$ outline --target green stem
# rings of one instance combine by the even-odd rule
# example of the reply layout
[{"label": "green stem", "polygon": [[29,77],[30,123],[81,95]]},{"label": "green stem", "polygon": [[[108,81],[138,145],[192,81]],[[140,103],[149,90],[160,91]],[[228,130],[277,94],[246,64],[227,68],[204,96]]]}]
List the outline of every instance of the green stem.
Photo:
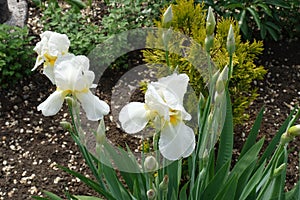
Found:
[{"label": "green stem", "polygon": [[208,53],[207,60],[208,66],[209,76],[209,80],[211,83],[212,77],[212,72],[211,59],[210,52],[206,52]]},{"label": "green stem", "polygon": [[166,48],[165,54],[167,66],[169,67],[170,70],[170,65],[169,54],[168,47],[167,44],[165,48]]}]

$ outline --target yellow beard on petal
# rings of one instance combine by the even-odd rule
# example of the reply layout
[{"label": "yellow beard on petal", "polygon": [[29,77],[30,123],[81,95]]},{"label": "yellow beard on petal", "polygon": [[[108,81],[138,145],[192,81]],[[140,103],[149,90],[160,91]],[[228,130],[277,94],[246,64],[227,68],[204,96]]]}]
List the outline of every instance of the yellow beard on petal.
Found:
[{"label": "yellow beard on petal", "polygon": [[44,54],[45,59],[46,63],[46,67],[49,63],[51,65],[49,66],[54,66],[55,61],[57,60],[57,56],[52,56],[46,53],[47,54]]},{"label": "yellow beard on petal", "polygon": [[[64,90],[62,94],[64,96],[70,95],[75,96],[77,96],[74,94],[79,93],[87,93],[89,90],[89,88],[84,88],[84,89],[79,91],[77,90],[72,91],[74,90]],[[63,91],[58,87],[55,89],[58,91]]]},{"label": "yellow beard on petal", "polygon": [[181,120],[180,114],[181,113],[175,110],[170,109],[169,113],[170,112],[169,118],[170,116],[170,123],[173,125],[177,125],[180,120]]}]

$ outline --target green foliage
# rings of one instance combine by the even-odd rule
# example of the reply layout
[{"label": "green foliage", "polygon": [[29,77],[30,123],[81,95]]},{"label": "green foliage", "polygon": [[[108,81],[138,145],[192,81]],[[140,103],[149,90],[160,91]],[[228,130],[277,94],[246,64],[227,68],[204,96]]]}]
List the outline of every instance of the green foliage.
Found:
[{"label": "green foliage", "polygon": [[[151,27],[153,24],[153,19],[159,15],[160,9],[168,2],[160,0],[156,0],[152,1],[146,0],[110,0],[105,2],[108,7],[109,14],[104,16],[101,23],[102,27],[101,33],[102,31],[107,38],[108,38],[117,34],[130,30],[145,27]],[[126,48],[130,49],[129,43],[125,40],[114,38],[111,42],[111,44],[109,40],[106,41],[106,46],[113,46],[113,53],[121,51],[124,47],[129,46]],[[127,68],[127,57],[128,56],[124,55],[116,61],[113,65],[114,68]],[[105,52],[108,56],[102,56],[109,58],[111,51],[107,51]],[[105,62],[104,60],[101,62]],[[118,42],[115,41],[118,40]]]},{"label": "green foliage", "polygon": [[[112,59],[110,59],[111,54],[116,54],[121,51],[124,47],[130,48],[125,39],[119,39],[115,36],[125,31],[152,25],[153,24],[153,20],[158,14],[163,6],[167,2],[159,0],[153,1],[139,0],[135,1],[129,0],[111,0],[105,2],[108,9],[108,15],[103,16],[101,22],[97,22],[99,26],[94,24],[94,22],[89,22],[88,16],[83,16],[78,10],[78,5],[77,7],[73,5],[69,11],[61,8],[56,0],[52,0],[48,2],[48,6],[44,5],[40,7],[43,13],[42,22],[44,31],[49,30],[67,34],[71,42],[70,50],[75,54],[80,54],[87,55],[99,44],[105,41],[105,51],[101,51],[102,55],[101,63],[105,64]],[[124,55],[111,65],[111,67],[118,68],[125,68],[128,66],[127,61],[127,56]],[[115,37],[113,39],[109,40],[111,36]]]},{"label": "green foliage", "polygon": [[[185,182],[181,182],[183,173],[182,174],[183,160],[181,159],[175,161],[153,173],[147,173],[140,171],[141,167],[133,157],[134,157],[128,147],[127,152],[121,148],[116,149],[107,141],[102,141],[101,147],[105,152],[105,156],[95,157],[86,147],[82,142],[82,138],[81,133],[76,131],[76,125],[70,130],[71,135],[79,148],[94,176],[94,179],[88,178],[77,172],[64,167],[59,166],[59,168],[76,177],[100,195],[110,200],[121,199],[136,199],[147,200],[147,192],[151,187],[156,193],[156,199],[161,200],[178,199],[246,199],[250,200],[263,199],[298,199],[299,193],[299,181],[290,192],[284,192],[288,151],[287,147],[287,143],[282,142],[282,137],[287,133],[289,129],[299,117],[300,111],[293,110],[286,121],[275,135],[276,145],[272,143],[268,145],[265,151],[260,154],[264,142],[264,138],[257,141],[257,136],[261,125],[264,109],[262,109],[259,114],[255,122],[243,148],[243,153],[231,167],[233,145],[220,145],[219,153],[215,155],[214,148],[210,149],[208,155],[199,155],[199,148],[187,159],[189,180]],[[231,106],[227,88],[225,89],[227,101],[225,106],[230,111],[226,113],[227,124],[223,130],[220,139],[220,143],[233,143],[233,132]],[[113,160],[114,166],[128,167],[137,169],[136,173],[127,172],[114,170],[112,165],[109,165]],[[205,134],[211,137],[212,133],[201,128],[197,146],[202,145],[201,138],[203,139]],[[208,121],[209,112],[199,117],[199,124],[205,125]],[[50,199],[57,200],[62,199],[51,192],[44,191],[45,195]],[[67,199],[100,199],[96,197],[84,196],[73,196]],[[169,180],[166,184],[167,189],[157,186],[162,185],[165,175],[168,175]],[[210,110],[212,107],[212,103],[207,103],[204,108]],[[33,197],[36,199],[47,199],[40,197]],[[75,118],[71,112],[73,123]],[[104,125],[102,120],[100,124]],[[203,145],[207,146],[204,141]]]},{"label": "green foliage", "polygon": [[[263,45],[261,41],[247,42],[242,42],[237,22],[230,19],[221,19],[217,24],[215,37],[214,40],[214,46],[211,51],[211,59],[219,69],[223,69],[228,63],[228,53],[226,47],[227,36],[230,24],[233,24],[235,36],[236,48],[233,58],[233,75],[230,84],[230,93],[232,98],[234,121],[235,124],[240,123],[248,117],[244,112],[258,95],[255,88],[252,87],[251,83],[255,80],[262,79],[266,71],[262,66],[256,66],[254,62],[258,55],[262,53]],[[194,39],[194,40],[203,47],[206,35],[206,11],[201,4],[194,6],[193,1],[182,0],[178,0],[176,5],[172,5],[173,13],[173,19],[170,25],[174,31],[178,31]],[[183,58],[179,55],[173,54],[169,55],[169,62],[172,70],[177,69],[180,73],[185,73],[189,76],[191,85],[198,96],[200,92],[205,93],[202,73],[189,62],[189,58],[200,58],[199,51],[195,51],[195,46],[191,45],[187,50],[188,58]],[[144,50],[144,59],[147,63],[154,64],[166,64],[165,51],[159,50]],[[147,39],[147,44],[152,44],[163,43],[162,38],[158,39],[155,37],[150,35]],[[161,21],[157,21],[156,24],[159,28],[163,27]],[[175,42],[174,44],[169,44],[170,47],[175,46]]]},{"label": "green foliage", "polygon": [[70,51],[78,55],[86,55],[98,44],[102,42],[104,37],[100,30],[98,26],[89,21],[87,17],[82,16],[81,12],[75,12],[71,9],[72,10],[65,11],[54,3],[48,6],[43,12],[43,16],[41,20],[43,25],[44,25],[43,30],[46,31],[53,31],[65,34],[69,37],[71,44]]},{"label": "green foliage", "polygon": [[151,1],[139,0],[134,1],[130,0],[111,0],[107,3],[109,14],[103,17],[102,23],[104,31],[109,35],[120,33],[124,31],[142,27],[146,26],[150,26],[153,24],[152,20],[155,15],[159,12],[159,7],[163,6],[160,0]]},{"label": "green foliage", "polygon": [[10,84],[14,83],[25,75],[29,74],[34,63],[33,56],[33,48],[30,44],[30,42],[33,38],[28,36],[28,28],[22,28],[1,24],[0,27],[0,87],[6,87]]},{"label": "green foliage", "polygon": [[[85,3],[83,1],[79,0],[66,0],[64,1],[73,7],[71,8],[75,10],[73,11],[80,12],[80,10],[85,8],[87,7]],[[45,9],[46,7],[46,3],[50,4],[55,5],[56,8],[59,8],[58,0],[48,0],[44,1],[40,0],[32,0],[35,5],[41,7],[39,8]],[[91,6],[91,0],[88,0],[88,5]]]},{"label": "green foliage", "polygon": [[[291,19],[291,15],[298,16],[299,12],[299,1],[293,0],[273,0],[271,1],[265,0],[248,1],[244,0],[222,1],[204,0],[205,4],[214,8],[214,9],[219,15],[227,18],[232,17],[239,21],[240,27],[242,32],[246,39],[250,39],[259,37],[263,39],[267,38],[271,38],[275,41],[279,39],[281,33],[285,26],[286,31],[290,32],[297,27],[295,27],[298,22]],[[254,35],[254,33],[259,31],[260,35]],[[196,0],[195,2],[204,2],[202,1]],[[286,22],[289,22],[288,28]]]}]

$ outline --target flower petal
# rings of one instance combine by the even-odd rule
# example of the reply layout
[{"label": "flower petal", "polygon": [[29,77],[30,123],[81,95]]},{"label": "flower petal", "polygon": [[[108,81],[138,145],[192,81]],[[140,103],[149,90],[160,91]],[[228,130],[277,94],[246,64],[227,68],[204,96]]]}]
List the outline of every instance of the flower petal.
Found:
[{"label": "flower petal", "polygon": [[64,101],[64,96],[62,91],[56,91],[50,95],[44,102],[40,104],[37,108],[38,111],[42,111],[43,115],[46,116],[51,116],[56,114],[61,108]]},{"label": "flower petal", "polygon": [[44,61],[44,59],[40,56],[37,57],[34,67],[30,70],[33,71],[39,67],[37,66],[40,66]]},{"label": "flower petal", "polygon": [[169,120],[169,108],[165,101],[162,98],[158,92],[155,87],[153,87],[152,83],[150,83],[147,88],[147,90],[145,94],[145,101],[146,105],[149,109],[150,110],[156,112],[162,117],[166,120]]},{"label": "flower petal", "polygon": [[131,134],[136,133],[144,129],[148,122],[147,111],[144,103],[136,102],[131,102],[123,107],[119,114],[119,120],[121,123],[122,128],[128,133]]},{"label": "flower petal", "polygon": [[55,33],[57,32],[52,32],[50,35],[48,42],[49,54],[53,56],[57,56],[68,52],[68,49],[70,45],[70,41],[67,36],[68,35],[63,34]]},{"label": "flower petal", "polygon": [[162,129],[161,134],[159,141],[159,149],[161,153],[166,159],[171,160],[178,160],[178,159],[187,157],[194,151],[195,145],[195,136],[193,131],[190,127],[186,126],[182,121],[175,125],[177,126],[172,126],[172,124],[170,123],[166,123],[165,127]]},{"label": "flower petal", "polygon": [[54,67],[52,66],[45,66],[43,70],[43,74],[44,74],[49,78],[53,85],[54,84],[55,84],[54,69]]},{"label": "flower petal", "polygon": [[93,95],[91,91],[87,91],[89,92],[81,92],[75,93],[76,97],[78,98],[81,103],[82,106],[86,113],[88,119],[94,121],[95,121],[99,120],[103,118],[103,115],[105,115],[109,113],[110,109],[107,103],[99,99],[97,96]]},{"label": "flower petal", "polygon": [[183,104],[183,98],[185,93],[186,93],[189,80],[189,77],[185,74],[179,74],[173,73],[172,75],[165,77],[159,79],[158,82],[157,82],[153,84],[155,87],[162,88],[161,84],[162,85],[163,85],[165,89],[166,89],[176,96],[180,103],[181,104]]},{"label": "flower petal", "polygon": [[70,54],[64,56],[57,59],[54,71],[55,77],[55,81],[58,87],[63,90],[82,91],[87,89],[93,86],[92,81],[93,83],[95,76],[93,71],[87,70],[89,66],[88,58],[84,56],[77,56]]}]

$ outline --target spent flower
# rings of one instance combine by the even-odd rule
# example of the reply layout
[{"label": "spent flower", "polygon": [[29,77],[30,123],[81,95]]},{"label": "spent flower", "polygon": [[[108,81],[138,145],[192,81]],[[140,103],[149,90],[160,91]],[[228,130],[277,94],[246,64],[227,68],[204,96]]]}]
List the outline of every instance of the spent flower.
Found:
[{"label": "spent flower", "polygon": [[34,49],[38,55],[36,61],[34,68],[31,70],[34,70],[40,65],[44,63],[43,73],[50,79],[53,84],[55,84],[54,75],[54,68],[57,58],[67,54],[70,45],[70,41],[67,36],[67,35],[54,32],[50,31],[46,31],[40,35],[41,39],[41,41],[37,43]]},{"label": "spent flower", "polygon": [[70,54],[66,56],[58,58],[56,62],[54,73],[55,80],[57,88],[45,101],[38,106],[38,111],[42,110],[43,115],[48,116],[55,115],[61,108],[65,97],[70,95],[80,101],[82,106],[86,113],[89,120],[98,121],[96,120],[102,119],[104,115],[108,114],[109,110],[109,106],[105,102],[101,100],[90,91],[90,88],[94,88],[97,86],[92,83],[95,77],[94,72],[89,70],[89,61],[87,57],[83,56],[75,56]]},{"label": "spent flower", "polygon": [[133,134],[138,132],[145,128],[149,121],[152,121],[156,129],[160,131],[160,136],[158,144],[161,153],[167,160],[176,160],[184,157],[188,157],[193,151],[195,147],[195,138],[194,131],[189,127],[185,125],[184,120],[191,120],[191,115],[187,113],[183,106],[183,97],[186,92],[189,79],[186,74],[177,74],[175,73],[171,75],[160,79],[156,82],[151,82],[148,86],[145,96],[145,103],[137,102],[132,102],[123,107],[119,115],[119,119],[124,130],[128,133]]},{"label": "spent flower", "polygon": [[156,197],[156,193],[154,189],[151,189],[147,191],[147,196],[148,200],[154,200]]}]

